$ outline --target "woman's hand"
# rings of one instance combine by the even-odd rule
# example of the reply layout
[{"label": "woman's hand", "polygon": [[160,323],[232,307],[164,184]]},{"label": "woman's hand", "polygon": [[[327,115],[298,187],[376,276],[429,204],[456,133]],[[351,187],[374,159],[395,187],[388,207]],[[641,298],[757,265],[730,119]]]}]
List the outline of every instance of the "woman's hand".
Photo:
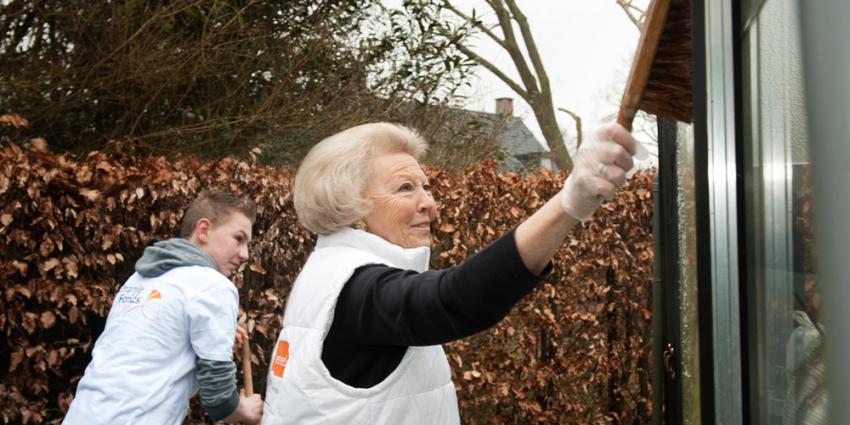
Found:
[{"label": "woman's hand", "polygon": [[636,151],[637,144],[631,135],[621,125],[609,124],[595,131],[591,139],[581,146],[574,160],[574,169],[566,181],[564,189],[526,220],[518,226],[515,235],[518,250],[527,268],[535,274],[540,274],[577,223],[589,219],[603,200],[612,198],[617,188],[622,187],[625,182],[625,172],[633,167],[632,157]]},{"label": "woman's hand", "polygon": [[638,145],[630,133],[620,126],[612,123],[597,129],[591,138],[580,147],[574,159],[574,167],[565,184],[561,204],[565,212],[579,221],[586,221],[591,217],[603,200],[610,200],[618,189],[626,183],[625,173],[633,167],[633,157]]}]

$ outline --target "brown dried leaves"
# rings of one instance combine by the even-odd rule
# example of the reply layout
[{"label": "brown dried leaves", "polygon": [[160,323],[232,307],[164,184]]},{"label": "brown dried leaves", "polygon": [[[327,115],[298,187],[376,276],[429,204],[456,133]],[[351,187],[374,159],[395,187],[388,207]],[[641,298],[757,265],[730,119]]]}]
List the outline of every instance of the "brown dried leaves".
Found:
[{"label": "brown dried leaves", "polygon": [[[37,423],[59,419],[71,400],[74,383],[82,373],[93,340],[92,319],[102,323],[119,285],[132,273],[134,262],[146,245],[177,234],[183,208],[201,188],[217,188],[247,194],[259,204],[250,261],[235,278],[247,322],[253,325],[250,341],[256,388],[264,388],[264,369],[278,332],[288,290],[313,247],[314,237],[298,225],[291,198],[292,175],[286,169],[263,167],[230,158],[204,163],[192,159],[132,158],[118,142],[112,142],[113,157],[96,151],[80,158],[51,154],[44,145],[22,149],[14,145],[0,146],[0,280],[4,284],[0,306],[0,330],[4,335],[3,350],[9,354],[8,372],[0,381],[0,413],[14,422]],[[651,414],[649,379],[652,261],[652,176],[639,173],[614,200],[604,205],[583,229],[578,229],[553,261],[554,268],[544,283],[515,307],[509,316],[491,330],[447,346],[465,423],[549,423],[646,422]],[[441,205],[434,233],[434,269],[459,263],[532,213],[559,190],[565,175],[546,172],[524,176],[498,173],[494,163],[484,162],[456,175],[428,168],[435,198]],[[193,412],[187,423],[203,423],[202,412]]]}]

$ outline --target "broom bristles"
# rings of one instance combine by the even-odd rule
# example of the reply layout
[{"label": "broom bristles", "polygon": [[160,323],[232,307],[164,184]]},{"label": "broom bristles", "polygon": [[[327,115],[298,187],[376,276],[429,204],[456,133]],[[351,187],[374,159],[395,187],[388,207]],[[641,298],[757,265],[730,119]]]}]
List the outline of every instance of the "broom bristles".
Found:
[{"label": "broom bristles", "polygon": [[692,77],[691,59],[692,43],[690,9],[690,2],[674,0],[671,4],[652,66],[649,79],[643,93],[639,108],[662,119],[669,119],[689,123],[693,122]]},{"label": "broom bristles", "polygon": [[[692,123],[693,115],[691,73],[691,37],[690,4],[689,0],[672,0],[667,6],[663,0],[653,0],[649,7],[644,31],[658,31],[659,19],[664,20],[660,36],[650,38],[643,34],[634,61],[624,93],[618,118],[620,124],[629,129],[638,109],[662,118]],[[651,58],[652,62],[647,75],[645,64]]]}]

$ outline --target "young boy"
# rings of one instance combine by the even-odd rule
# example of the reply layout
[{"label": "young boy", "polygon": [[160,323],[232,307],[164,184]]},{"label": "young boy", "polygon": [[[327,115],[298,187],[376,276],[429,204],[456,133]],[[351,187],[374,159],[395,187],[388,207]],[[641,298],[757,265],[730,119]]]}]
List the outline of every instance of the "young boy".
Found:
[{"label": "young boy", "polygon": [[115,296],[104,331],[95,343],[92,359],[78,385],[76,395],[63,422],[70,425],[115,424],[181,424],[187,412],[189,400],[199,388],[202,405],[214,421],[258,423],[262,414],[262,401],[259,395],[245,396],[236,391],[236,367],[232,359],[238,308],[238,294],[229,277],[247,259],[256,207],[252,202],[225,192],[204,192],[189,206],[182,220],[181,237],[159,242],[147,247],[135,266],[135,272]]}]

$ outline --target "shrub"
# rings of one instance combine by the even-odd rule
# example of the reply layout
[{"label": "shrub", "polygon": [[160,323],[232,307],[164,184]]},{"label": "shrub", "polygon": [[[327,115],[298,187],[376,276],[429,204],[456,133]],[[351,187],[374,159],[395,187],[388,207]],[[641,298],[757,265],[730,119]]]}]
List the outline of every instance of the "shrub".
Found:
[{"label": "shrub", "polygon": [[[183,209],[201,188],[218,188],[246,194],[259,204],[249,262],[235,278],[250,331],[256,390],[263,391],[269,351],[279,332],[286,295],[314,243],[314,237],[297,224],[291,200],[292,172],[285,168],[266,167],[229,158],[204,163],[190,158],[139,157],[118,142],[80,157],[49,152],[43,140],[35,139],[25,149],[9,143],[0,147],[0,330],[6,337],[0,345],[0,416],[7,423],[58,423],[66,411],[119,285],[132,273],[132,266],[146,244],[176,235]],[[500,325],[447,347],[465,423],[642,423],[650,420],[650,291],[652,276],[651,174],[639,172],[614,200],[603,205],[592,220],[575,233],[553,260],[554,269],[535,292],[520,302]],[[565,175],[543,171],[526,175],[498,174],[495,163],[485,161],[458,173],[427,169],[441,212],[435,226],[434,269],[457,264],[533,212],[558,191]],[[196,403],[187,423],[206,422]]]}]

